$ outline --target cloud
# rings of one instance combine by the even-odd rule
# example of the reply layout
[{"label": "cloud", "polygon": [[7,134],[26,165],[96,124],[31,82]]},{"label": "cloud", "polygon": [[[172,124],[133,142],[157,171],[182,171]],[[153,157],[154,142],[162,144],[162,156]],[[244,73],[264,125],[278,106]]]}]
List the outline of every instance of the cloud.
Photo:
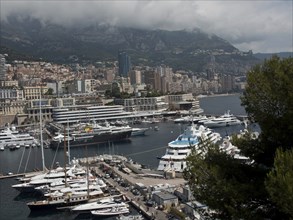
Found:
[{"label": "cloud", "polygon": [[293,51],[292,34],[292,15],[293,5],[292,1],[279,0],[269,1],[232,1],[227,0],[223,1],[191,1],[163,0],[157,1],[145,0],[118,0],[114,1],[108,0],[85,1],[45,0],[41,1],[33,0],[24,0],[20,1],[10,0],[0,1],[1,7],[1,22],[4,22],[8,15],[23,17],[28,15],[34,18],[41,19],[44,23],[51,22],[63,25],[75,25],[106,24],[119,26],[152,29],[178,30],[199,28],[206,32],[215,34],[223,38],[242,50],[247,50],[251,49],[255,52],[270,52]]}]

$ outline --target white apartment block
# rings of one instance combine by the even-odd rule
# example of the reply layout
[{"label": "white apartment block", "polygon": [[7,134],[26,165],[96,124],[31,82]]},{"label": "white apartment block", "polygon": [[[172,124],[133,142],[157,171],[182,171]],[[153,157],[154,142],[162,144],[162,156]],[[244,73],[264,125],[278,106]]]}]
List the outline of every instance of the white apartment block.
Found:
[{"label": "white apartment block", "polygon": [[166,103],[165,96],[162,96],[158,97],[147,97],[137,98],[123,99],[119,99],[115,100],[116,105],[117,104],[120,104],[124,106],[124,110],[127,111],[131,112],[136,111],[162,111],[167,109],[168,108],[168,104]]},{"label": "white apartment block", "polygon": [[25,99],[27,100],[31,100],[40,99],[41,95],[45,94],[46,92],[47,94],[48,88],[47,86],[27,86],[23,88],[24,94]]}]

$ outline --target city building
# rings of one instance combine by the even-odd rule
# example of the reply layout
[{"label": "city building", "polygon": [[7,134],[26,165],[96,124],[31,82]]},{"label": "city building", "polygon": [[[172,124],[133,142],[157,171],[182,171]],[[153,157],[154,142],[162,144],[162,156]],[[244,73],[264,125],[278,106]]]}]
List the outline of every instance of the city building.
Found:
[{"label": "city building", "polygon": [[139,98],[119,99],[115,99],[114,102],[116,104],[123,105],[125,110],[126,111],[130,112],[139,111],[163,111],[168,109],[168,103],[166,103],[165,96],[161,96],[159,97],[143,97]]},{"label": "city building", "polygon": [[119,76],[122,77],[128,77],[129,72],[131,68],[131,63],[130,58],[126,52],[122,51],[118,53],[118,58],[119,72]]},{"label": "city building", "polygon": [[130,81],[131,85],[140,85],[142,83],[141,76],[141,71],[137,70],[133,70],[129,72]]},{"label": "city building", "polygon": [[6,79],[6,70],[7,72],[6,67],[6,60],[4,55],[0,54],[0,81],[5,81]]},{"label": "city building", "polygon": [[178,204],[178,197],[171,193],[162,191],[163,192],[157,192],[153,193],[152,198],[158,205],[158,206],[162,206],[166,209],[167,209],[173,206],[177,206]]},{"label": "city building", "polygon": [[114,80],[115,74],[114,69],[107,69],[104,73],[104,77],[106,81],[110,83],[111,82]]},{"label": "city building", "polygon": [[88,93],[92,92],[92,81],[90,79],[86,79],[84,80],[77,80],[67,81],[65,84],[65,91],[67,94],[78,93]]},{"label": "city building", "polygon": [[222,92],[229,92],[233,91],[233,90],[235,87],[235,76],[229,75],[222,75],[220,79],[220,82],[222,86],[221,91]]},{"label": "city building", "polygon": [[27,118],[25,121],[25,123],[32,123],[39,122],[40,120],[40,116],[42,117],[42,121],[44,122],[48,121],[52,121],[52,109],[55,107],[52,107],[51,103],[52,99],[42,98],[38,100],[32,100],[28,101],[28,105],[26,110]]},{"label": "city building", "polygon": [[71,123],[83,122],[96,121],[115,120],[125,118],[131,118],[134,116],[129,112],[125,112],[123,106],[116,105],[110,106],[100,106],[82,105],[78,105],[80,106],[74,105],[76,106],[69,106],[57,108],[54,108],[52,112],[52,118],[54,122],[62,124]]},{"label": "city building", "polygon": [[31,100],[40,99],[41,95],[43,95],[47,93],[48,89],[48,87],[46,86],[25,86],[24,88],[23,86],[24,96],[26,100]]}]

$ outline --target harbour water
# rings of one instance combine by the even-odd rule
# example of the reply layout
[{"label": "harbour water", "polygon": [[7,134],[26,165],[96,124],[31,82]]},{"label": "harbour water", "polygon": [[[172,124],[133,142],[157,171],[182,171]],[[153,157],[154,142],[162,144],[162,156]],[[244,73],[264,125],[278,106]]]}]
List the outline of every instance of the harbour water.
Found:
[{"label": "harbour water", "polygon": [[[158,164],[157,156],[162,156],[165,152],[167,143],[176,138],[184,129],[186,125],[182,124],[176,124],[172,121],[168,121],[157,124],[144,124],[136,125],[136,127],[147,127],[150,129],[146,132],[146,136],[139,136],[131,138],[131,140],[126,142],[113,144],[109,143],[87,148],[71,148],[70,152],[71,157],[80,158],[103,154],[117,154],[126,156],[144,165],[155,169]],[[18,191],[11,188],[11,185],[18,183],[15,179],[11,178],[10,179],[0,180],[0,219],[12,219],[16,220],[27,219],[45,220],[58,219],[91,219],[91,216],[78,216],[69,212],[51,212],[31,213],[25,203],[34,199],[28,196],[19,195]],[[30,171],[34,169],[41,169],[41,149],[35,147],[30,150],[25,148],[14,151],[7,150],[0,152],[0,173],[5,174],[9,172],[15,173],[19,172]],[[228,96],[206,97],[200,99],[200,105],[204,110],[206,114],[213,114],[220,115],[229,110],[236,115],[245,115],[244,109],[240,104],[239,95]],[[58,162],[63,166],[64,160],[64,152],[61,150],[44,149],[46,167],[48,168]],[[222,135],[230,134],[238,132],[244,128],[242,124],[237,126],[225,127],[214,129]],[[158,126],[159,130],[155,130],[154,126]],[[114,218],[106,218],[109,219],[116,219]],[[131,211],[136,212],[136,210]]]}]

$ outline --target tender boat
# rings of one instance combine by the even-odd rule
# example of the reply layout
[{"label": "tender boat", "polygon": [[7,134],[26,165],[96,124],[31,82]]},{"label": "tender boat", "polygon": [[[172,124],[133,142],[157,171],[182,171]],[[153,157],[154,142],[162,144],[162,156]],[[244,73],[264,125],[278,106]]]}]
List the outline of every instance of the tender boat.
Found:
[{"label": "tender boat", "polygon": [[142,136],[146,134],[144,133],[150,129],[147,128],[132,128],[132,131],[131,136]]}]

